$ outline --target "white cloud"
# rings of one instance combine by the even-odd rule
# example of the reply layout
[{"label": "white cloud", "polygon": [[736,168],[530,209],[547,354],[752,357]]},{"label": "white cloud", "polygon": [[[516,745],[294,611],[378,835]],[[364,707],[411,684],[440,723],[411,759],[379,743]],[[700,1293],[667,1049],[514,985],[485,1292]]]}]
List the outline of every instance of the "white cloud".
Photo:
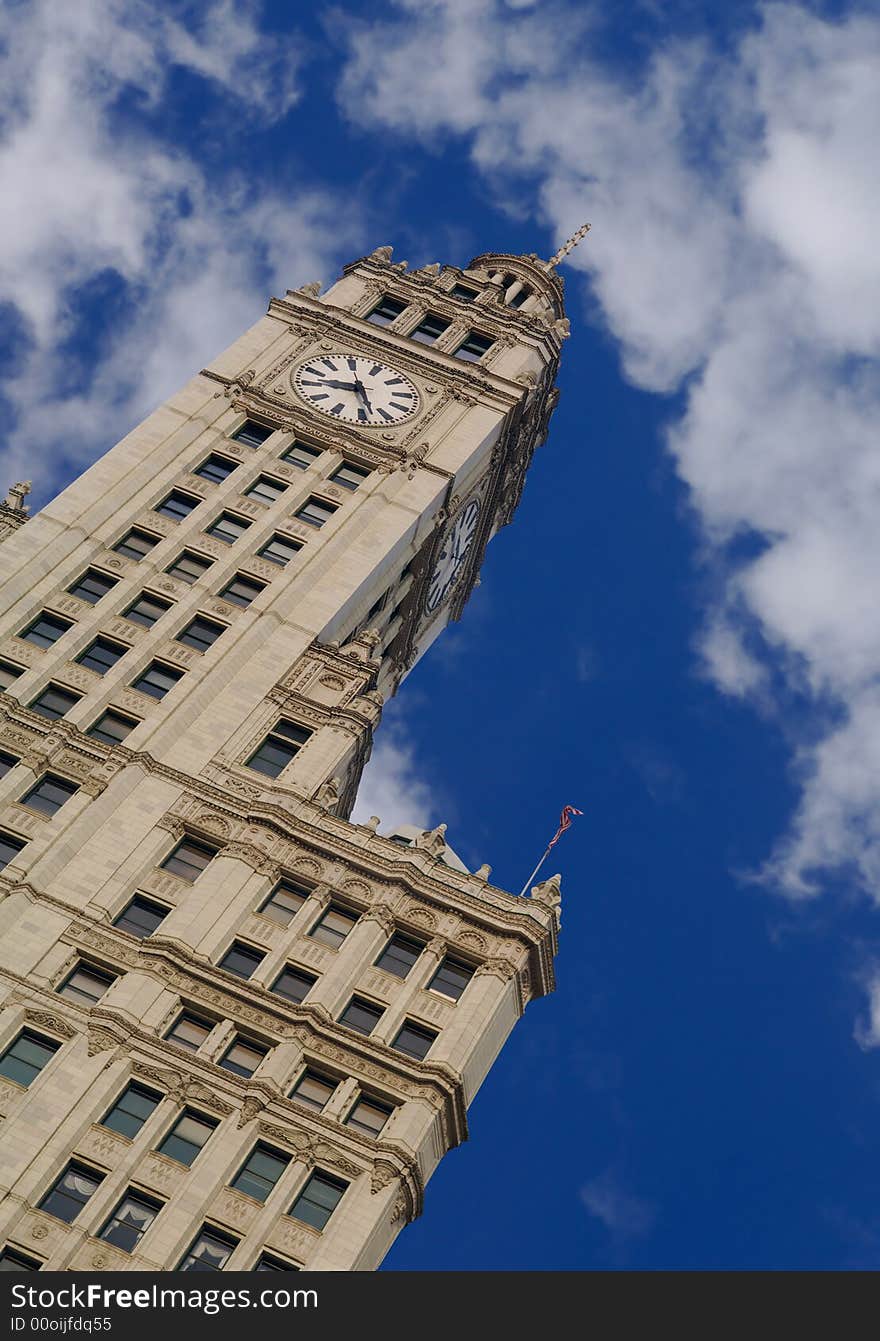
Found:
[{"label": "white cloud", "polygon": [[656,1209],[648,1202],[625,1189],[616,1174],[611,1170],[607,1170],[585,1184],[580,1188],[580,1197],[589,1214],[600,1221],[615,1239],[619,1241],[640,1237],[651,1231],[656,1219]]},{"label": "white cloud", "polygon": [[385,722],[377,736],[373,754],[364,771],[351,819],[356,823],[362,823],[376,814],[381,820],[380,832],[387,832],[399,824],[413,824],[427,830],[437,825],[437,802],[429,785],[420,775],[414,747],[399,722]]},{"label": "white cloud", "polygon": [[[880,457],[876,449],[880,339],[880,256],[874,238],[880,200],[874,140],[880,119],[880,19],[856,13],[828,22],[803,5],[771,4],[759,10],[760,23],[723,56],[706,42],[667,40],[644,69],[630,76],[610,72],[593,57],[581,9],[582,39],[547,48],[541,33],[560,25],[555,6],[518,12],[491,0],[475,5],[433,0],[429,7],[404,4],[399,20],[357,35],[340,94],[357,114],[421,137],[447,132],[469,135],[475,163],[517,212],[522,210],[524,169],[537,176],[541,212],[560,241],[588,218],[594,231],[569,260],[590,278],[601,314],[619,345],[625,374],[644,389],[685,392],[685,409],[668,440],[703,532],[706,560],[716,579],[700,653],[703,666],[725,693],[751,697],[766,713],[779,678],[817,704],[792,764],[803,789],[799,806],[762,875],[793,898],[817,894],[833,870],[851,877],[880,903],[880,715],[875,683],[880,663]],[[728,559],[729,543],[752,538],[751,559]],[[418,52],[441,52],[425,88]]]},{"label": "white cloud", "polygon": [[[197,158],[198,140],[185,150],[163,126],[161,113],[171,71],[177,65],[202,78],[234,124],[283,115],[296,98],[297,52],[259,34],[253,4],[228,0],[178,7],[174,20],[147,4],[115,0],[63,6],[37,1],[5,8],[0,17],[0,299],[10,323],[13,311],[26,334],[2,391],[11,411],[3,416],[12,427],[0,460],[4,480],[33,475],[37,503],[67,474],[92,459],[262,314],[267,294],[325,273],[330,247],[345,246],[357,222],[349,208],[341,231],[336,201],[314,190],[288,198],[261,192],[223,169],[217,178]],[[71,351],[80,332],[76,296],[98,281],[112,279],[129,301],[122,318],[98,321],[101,348],[81,369]]]}]

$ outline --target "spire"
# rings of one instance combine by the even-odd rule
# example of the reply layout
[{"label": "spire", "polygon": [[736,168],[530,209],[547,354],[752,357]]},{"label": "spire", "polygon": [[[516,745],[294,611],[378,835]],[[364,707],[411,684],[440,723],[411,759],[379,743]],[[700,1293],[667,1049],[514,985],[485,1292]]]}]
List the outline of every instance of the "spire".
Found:
[{"label": "spire", "polygon": [[558,265],[578,244],[586,235],[591,227],[590,223],[585,223],[557,250],[547,263],[548,267],[552,268]]}]

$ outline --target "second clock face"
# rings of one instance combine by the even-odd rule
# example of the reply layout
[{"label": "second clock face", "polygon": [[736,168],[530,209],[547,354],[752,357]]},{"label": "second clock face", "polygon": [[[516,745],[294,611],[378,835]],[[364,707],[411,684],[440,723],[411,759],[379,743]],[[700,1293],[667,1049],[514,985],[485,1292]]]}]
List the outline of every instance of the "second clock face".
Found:
[{"label": "second clock face", "polygon": [[408,378],[391,367],[368,357],[338,353],[316,355],[296,369],[293,380],[296,391],[313,408],[345,422],[381,427],[396,424],[411,416],[419,406],[418,392]]}]

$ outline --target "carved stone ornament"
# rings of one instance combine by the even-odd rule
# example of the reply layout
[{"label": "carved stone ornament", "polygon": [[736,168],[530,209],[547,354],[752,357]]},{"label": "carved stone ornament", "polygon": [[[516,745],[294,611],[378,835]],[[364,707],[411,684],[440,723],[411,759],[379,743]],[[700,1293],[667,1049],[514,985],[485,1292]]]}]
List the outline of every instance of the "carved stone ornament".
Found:
[{"label": "carved stone ornament", "polygon": [[495,976],[504,981],[508,981],[516,975],[516,967],[507,960],[496,958],[490,958],[476,968],[474,976],[487,975]]},{"label": "carved stone ornament", "polygon": [[91,1057],[107,1051],[118,1046],[123,1040],[119,1035],[107,1029],[100,1027],[90,1027],[88,1031],[88,1055]]},{"label": "carved stone ornament", "polygon": [[390,1219],[390,1224],[393,1225],[402,1220],[405,1220],[407,1216],[407,1203],[405,1197],[400,1197],[394,1204]]},{"label": "carved stone ornament", "polygon": [[243,1102],[237,1125],[239,1129],[256,1119],[258,1115],[262,1112],[265,1106],[265,1102],[261,1097],[253,1096],[247,1096]]},{"label": "carved stone ornament", "polygon": [[445,835],[447,828],[447,824],[441,824],[431,831],[424,831],[413,840],[412,846],[427,850],[431,855],[441,857],[446,847]]},{"label": "carved stone ornament", "polygon": [[318,788],[313,797],[316,804],[326,809],[330,809],[339,803],[341,791],[341,780],[337,777],[333,777],[324,781]]},{"label": "carved stone ornament", "polygon": [[371,1193],[375,1194],[389,1186],[394,1181],[400,1177],[400,1172],[389,1162],[378,1158],[374,1163],[371,1178]]},{"label": "carved stone ornament", "polygon": [[45,1028],[62,1037],[69,1039],[75,1035],[77,1031],[62,1018],[49,1012],[27,1008],[25,1012],[25,1021],[36,1026]]},{"label": "carved stone ornament", "polygon": [[387,935],[393,934],[396,924],[394,913],[391,907],[383,903],[376,903],[362,915],[362,922],[375,921]]},{"label": "carved stone ornament", "polygon": [[561,875],[557,873],[532,888],[530,894],[533,901],[539,903],[548,908],[557,908],[561,902]]},{"label": "carved stone ornament", "polygon": [[227,1116],[234,1111],[233,1105],[218,1097],[216,1092],[197,1082],[190,1082],[185,1085],[183,1096],[186,1101],[209,1105],[223,1116]]}]

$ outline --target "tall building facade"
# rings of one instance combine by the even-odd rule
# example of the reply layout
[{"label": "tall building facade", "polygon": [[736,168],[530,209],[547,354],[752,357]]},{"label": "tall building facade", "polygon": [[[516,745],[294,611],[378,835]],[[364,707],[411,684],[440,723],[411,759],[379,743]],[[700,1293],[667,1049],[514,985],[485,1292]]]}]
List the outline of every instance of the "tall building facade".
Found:
[{"label": "tall building facade", "polygon": [[488,866],[469,873],[437,831],[384,833],[348,819],[384,702],[470,595],[488,539],[513,516],[533,452],[546,433],[566,320],[555,266],[534,256],[480,255],[467,269],[433,266],[411,271],[385,247],[350,265],[323,296],[314,284],[271,301],[266,316],[29,521],[22,484],[0,506],[0,920],[0,1265],[10,1270],[374,1270],[403,1226],[421,1212],[425,1184],[446,1152],[467,1137],[467,1107],[528,1001],[552,991],[559,913],[558,878],[519,898],[492,886]]}]

